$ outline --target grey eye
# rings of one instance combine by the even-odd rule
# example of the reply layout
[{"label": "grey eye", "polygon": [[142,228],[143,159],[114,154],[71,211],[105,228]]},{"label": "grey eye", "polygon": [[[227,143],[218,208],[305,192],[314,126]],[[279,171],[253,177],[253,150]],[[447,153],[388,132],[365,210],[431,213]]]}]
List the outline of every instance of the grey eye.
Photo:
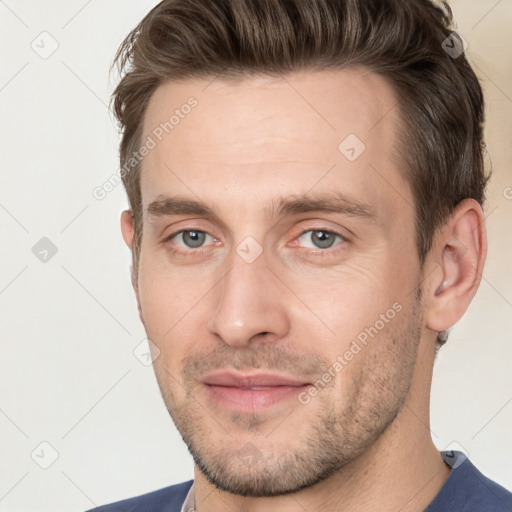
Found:
[{"label": "grey eye", "polygon": [[337,237],[341,242],[343,239],[339,234],[324,230],[310,230],[303,233],[299,238],[302,244],[310,243],[314,245],[308,248],[314,248],[327,249],[333,246]]},{"label": "grey eye", "polygon": [[204,243],[207,235],[204,232],[192,230],[187,231],[183,231],[177,235],[181,235],[181,238],[186,247],[191,248],[196,248],[201,247]]}]

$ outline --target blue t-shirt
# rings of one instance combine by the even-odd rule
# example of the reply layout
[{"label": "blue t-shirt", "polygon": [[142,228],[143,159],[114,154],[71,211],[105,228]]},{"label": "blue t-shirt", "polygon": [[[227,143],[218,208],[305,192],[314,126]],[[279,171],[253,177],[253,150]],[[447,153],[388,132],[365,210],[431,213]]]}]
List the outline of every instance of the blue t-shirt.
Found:
[{"label": "blue t-shirt", "polygon": [[[479,472],[476,468],[462,452],[454,451],[446,451],[441,454],[444,460],[452,469],[447,479],[437,495],[424,512],[512,512],[512,493],[489,479]],[[186,497],[192,487],[193,481],[191,480],[186,482],[155,491],[151,493],[97,508],[87,512],[181,512]]]},{"label": "blue t-shirt", "polygon": [[434,499],[424,512],[512,512],[512,493],[483,475],[469,460],[461,451],[446,451],[441,454],[444,460],[452,469],[447,479]]}]

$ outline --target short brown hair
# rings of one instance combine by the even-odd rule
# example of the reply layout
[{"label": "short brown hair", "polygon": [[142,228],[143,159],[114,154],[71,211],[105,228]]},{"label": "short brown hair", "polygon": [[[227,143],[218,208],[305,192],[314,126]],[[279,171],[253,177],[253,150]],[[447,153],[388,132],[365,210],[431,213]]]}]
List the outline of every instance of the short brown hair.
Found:
[{"label": "short brown hair", "polygon": [[[400,138],[401,153],[415,200],[416,242],[419,260],[423,264],[432,244],[433,236],[461,200],[471,197],[483,205],[487,180],[484,169],[483,140],[484,105],[481,87],[464,54],[450,54],[447,49],[460,47],[462,39],[451,30],[452,14],[446,2],[437,4],[430,0],[164,0],[151,10],[121,44],[114,61],[123,76],[112,96],[114,111],[121,127],[120,161],[122,170],[141,144],[144,116],[150,97],[159,85],[172,79],[222,77],[241,77],[255,74],[280,75],[301,70],[340,69],[355,65],[364,66],[386,78],[395,90],[404,127]],[[133,265],[136,273],[142,237],[142,205],[140,189],[140,162],[122,175],[134,221]]]}]

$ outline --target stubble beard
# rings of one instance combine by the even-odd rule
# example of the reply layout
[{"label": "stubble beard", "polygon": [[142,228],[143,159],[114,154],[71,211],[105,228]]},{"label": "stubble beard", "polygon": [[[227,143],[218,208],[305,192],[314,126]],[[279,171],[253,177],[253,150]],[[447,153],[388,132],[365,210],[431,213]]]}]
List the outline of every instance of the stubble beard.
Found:
[{"label": "stubble beard", "polygon": [[[387,333],[382,332],[365,347],[364,363],[357,366],[357,372],[350,375],[351,385],[343,390],[345,395],[341,408],[336,402],[335,388],[331,386],[319,392],[312,402],[319,401],[315,409],[305,414],[309,406],[297,402],[293,411],[277,428],[288,429],[293,435],[284,435],[282,439],[294,441],[294,446],[276,446],[272,438],[275,433],[264,435],[265,417],[257,414],[247,415],[232,414],[213,420],[207,410],[209,404],[200,404],[193,393],[194,387],[185,385],[186,395],[178,401],[171,388],[178,385],[160,368],[157,372],[157,378],[165,404],[195,463],[211,484],[224,491],[246,497],[270,497],[292,493],[316,484],[341,471],[359,458],[377,441],[393,422],[405,403],[412,379],[421,332],[420,291],[410,312],[403,310],[401,320],[397,317],[389,324]],[[257,347],[249,358],[240,357],[238,361],[249,365],[258,359]],[[288,368],[290,361],[279,366],[277,354],[272,362],[263,368]],[[247,432],[252,433],[250,441],[237,443],[237,432],[247,439]],[[306,430],[301,439],[296,439],[297,425],[303,430],[307,424]],[[213,438],[212,431],[217,431],[216,437],[225,434],[224,439]],[[346,368],[336,377],[344,379],[344,372],[351,370]],[[183,373],[186,384],[187,365]],[[319,365],[316,359],[311,368]],[[271,361],[263,356],[263,361]]]}]

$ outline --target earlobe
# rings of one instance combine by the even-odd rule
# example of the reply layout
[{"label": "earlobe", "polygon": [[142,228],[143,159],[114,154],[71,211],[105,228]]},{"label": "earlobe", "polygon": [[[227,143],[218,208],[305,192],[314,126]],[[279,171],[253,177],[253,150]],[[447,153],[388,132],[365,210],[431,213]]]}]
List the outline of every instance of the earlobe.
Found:
[{"label": "earlobe", "polygon": [[472,199],[466,199],[459,204],[445,226],[437,235],[438,240],[434,262],[442,272],[435,272],[435,280],[430,287],[431,294],[426,303],[426,316],[427,328],[440,333],[451,327],[463,316],[475,294],[480,282],[486,255],[486,240],[484,220],[480,205]]}]

